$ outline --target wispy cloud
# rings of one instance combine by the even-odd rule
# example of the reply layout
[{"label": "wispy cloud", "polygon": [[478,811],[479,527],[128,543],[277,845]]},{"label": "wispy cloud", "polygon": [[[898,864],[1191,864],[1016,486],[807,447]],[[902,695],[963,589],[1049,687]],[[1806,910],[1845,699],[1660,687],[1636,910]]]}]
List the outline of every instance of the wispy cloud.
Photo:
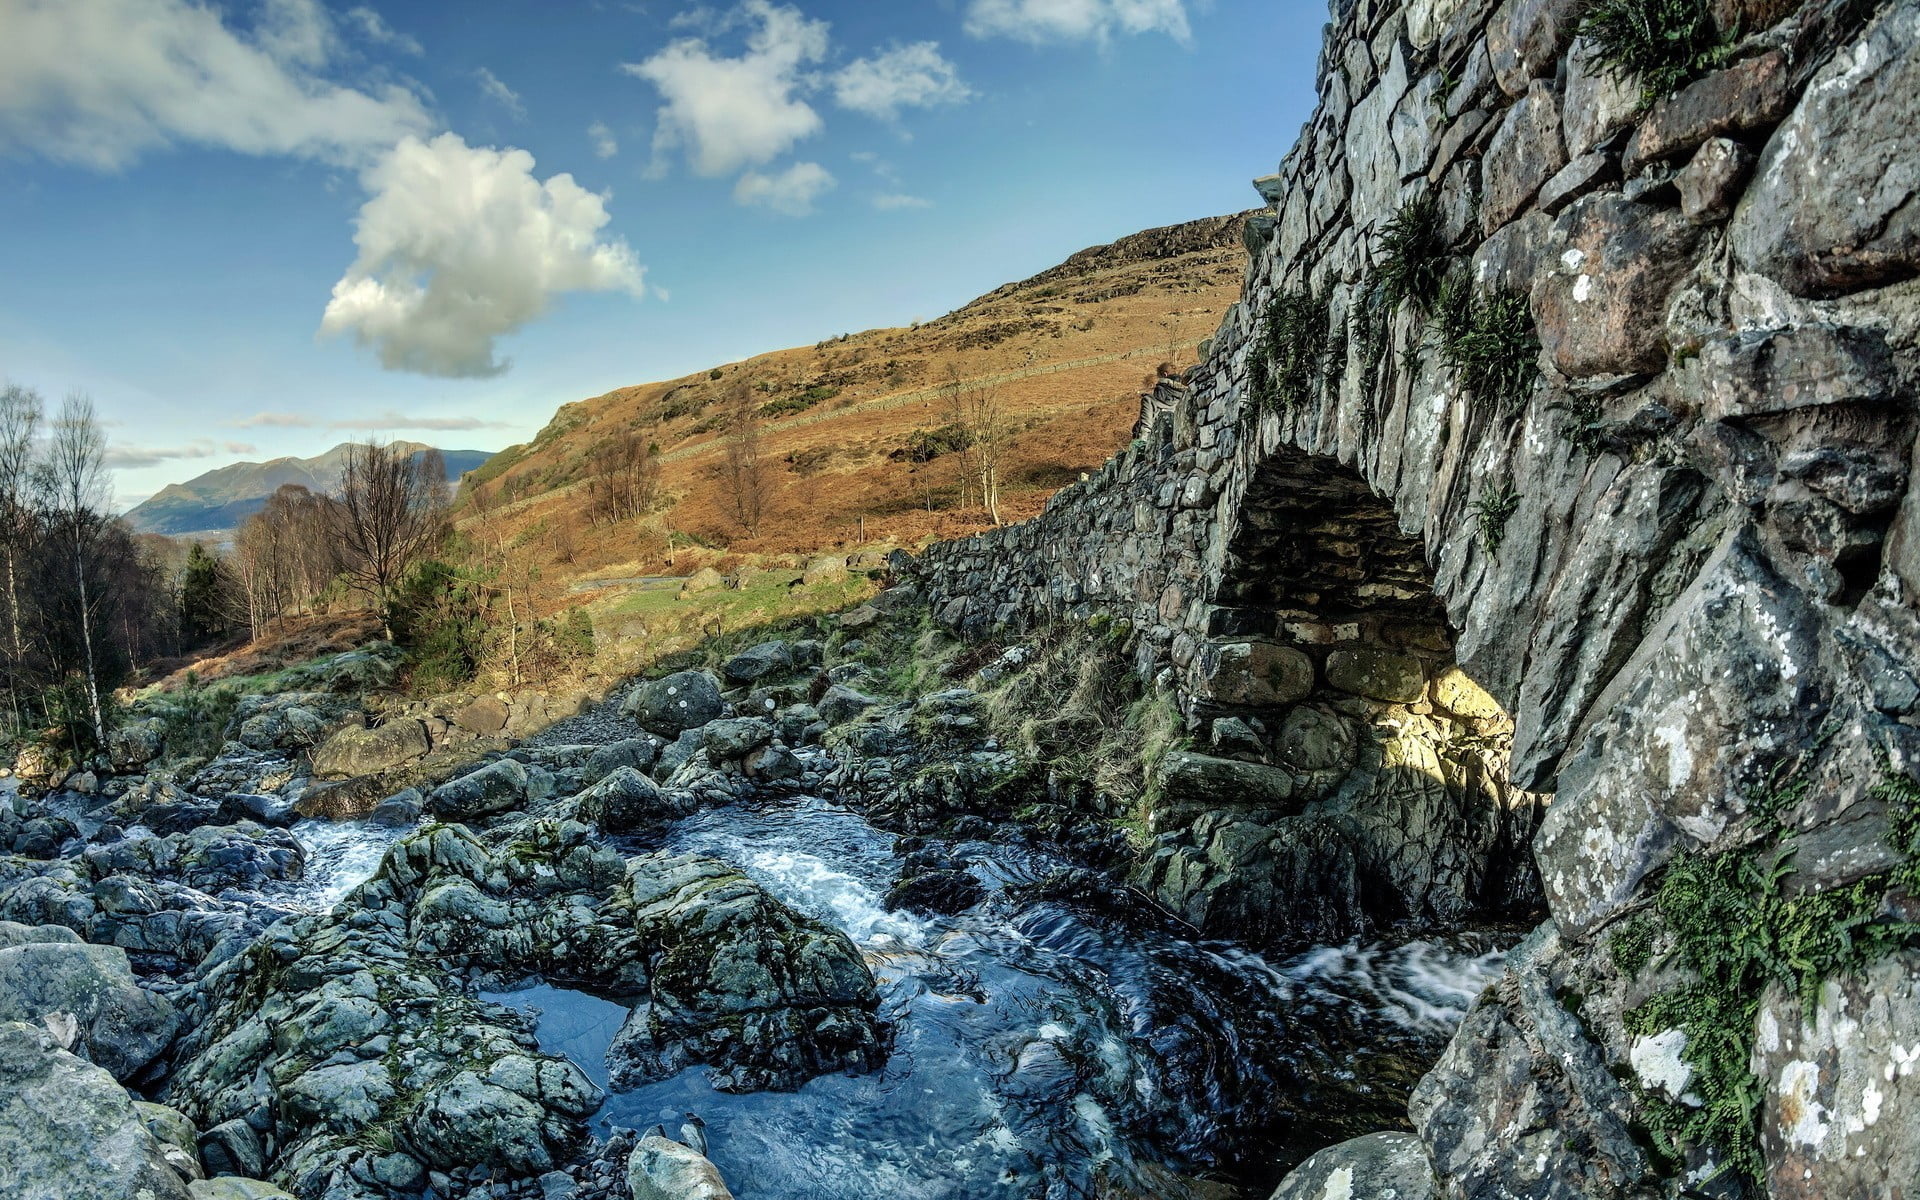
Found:
[{"label": "wispy cloud", "polygon": [[136,469],[158,466],[168,462],[257,453],[257,448],[250,443],[224,442],[203,439],[175,447],[149,447],[130,445],[110,445],[105,455],[106,466],[118,469]]},{"label": "wispy cloud", "polygon": [[734,193],[735,201],[744,206],[764,208],[782,215],[797,217],[811,215],[818,199],[838,185],[835,177],[817,162],[799,162],[778,173],[770,175],[750,170],[737,181]]},{"label": "wispy cloud", "polygon": [[521,96],[485,67],[478,67],[474,73],[484,95],[499,104],[518,120],[524,120],[527,115]]},{"label": "wispy cloud", "polygon": [[610,159],[619,153],[619,143],[611,129],[603,123],[596,121],[589,126],[587,132],[596,156],[603,159]]},{"label": "wispy cloud", "polygon": [[888,121],[896,119],[903,108],[958,104],[970,99],[974,92],[960,79],[955,65],[943,57],[936,42],[923,42],[893,47],[873,56],[857,60],[833,75],[834,98],[840,107]]},{"label": "wispy cloud", "polygon": [[1082,41],[1105,42],[1117,34],[1131,35],[1158,32],[1184,43],[1191,37],[1186,0],[971,0],[966,10],[965,31],[976,38],[1003,36],[1034,44]]},{"label": "wispy cloud", "polygon": [[329,421],[325,427],[330,430],[350,430],[368,432],[378,432],[394,430],[451,431],[467,431],[506,427],[504,422],[483,420],[475,417],[443,417],[401,414],[392,409],[376,415],[354,419],[341,419]]},{"label": "wispy cloud", "polygon": [[415,38],[392,29],[378,12],[368,7],[361,6],[347,10],[344,15],[368,41],[408,55],[419,56],[425,53],[421,43]]},{"label": "wispy cloud", "polygon": [[312,418],[302,414],[279,412],[267,412],[263,411],[230,423],[235,428],[307,428],[315,426],[315,422]]},{"label": "wispy cloud", "polygon": [[872,207],[882,211],[893,211],[913,209],[923,209],[932,207],[933,203],[930,199],[905,193],[882,193],[874,195],[871,199]]},{"label": "wispy cloud", "polygon": [[181,0],[99,0],[47,3],[0,1],[0,81],[0,150],[23,150],[52,160],[104,170],[124,168],[150,151],[184,143],[253,155],[281,155],[345,166],[365,165],[409,133],[423,133],[434,124],[419,96],[395,84],[348,86],[325,77],[340,58],[341,42],[328,11],[314,0],[278,0],[244,33],[227,28],[217,7]]}]

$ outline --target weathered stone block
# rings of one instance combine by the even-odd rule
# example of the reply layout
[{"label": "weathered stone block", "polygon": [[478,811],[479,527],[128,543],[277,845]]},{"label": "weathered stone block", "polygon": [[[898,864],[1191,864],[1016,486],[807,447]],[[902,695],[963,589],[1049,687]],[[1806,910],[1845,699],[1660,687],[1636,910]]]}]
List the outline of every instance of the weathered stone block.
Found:
[{"label": "weathered stone block", "polygon": [[1722,219],[1731,212],[1754,161],[1754,154],[1739,143],[1726,138],[1710,138],[1700,146],[1686,167],[1673,180],[1680,194],[1682,214],[1695,221],[1713,221]]},{"label": "weathered stone block", "polygon": [[1570,377],[1627,374],[1660,369],[1668,356],[1665,338],[1667,300],[1674,287],[1692,268],[1691,254],[1700,234],[1696,226],[1674,211],[1631,202],[1616,193],[1602,193],[1578,201],[1561,215],[1554,230],[1561,253],[1553,268],[1533,282],[1532,303],[1542,343],[1559,370]]},{"label": "weathered stone block", "polygon": [[1326,666],[1328,684],[1343,691],[1383,702],[1410,703],[1422,697],[1426,682],[1426,667],[1420,659],[1369,646],[1361,646],[1332,651],[1329,655]]},{"label": "weathered stone block", "polygon": [[1312,691],[1315,673],[1312,660],[1301,650],[1263,641],[1234,641],[1207,644],[1199,655],[1201,684],[1219,703],[1241,705],[1284,705],[1303,699]]},{"label": "weathered stone block", "polygon": [[1561,114],[1557,96],[1550,84],[1537,79],[1529,85],[1525,97],[1512,106],[1487,147],[1482,166],[1483,193],[1480,217],[1483,231],[1490,234],[1518,214],[1568,161],[1561,138]]},{"label": "weathered stone block", "polygon": [[1648,163],[1675,159],[1690,153],[1708,138],[1739,134],[1773,125],[1783,119],[1791,102],[1785,55],[1775,51],[1709,74],[1655,105],[1637,128],[1623,154],[1623,169],[1631,175]]},{"label": "weathered stone block", "polygon": [[1905,2],[1890,6],[1861,38],[1823,67],[1763,150],[1756,180],[1737,210],[1729,233],[1739,261],[1803,296],[1829,296],[1913,276],[1920,267],[1920,4]]}]

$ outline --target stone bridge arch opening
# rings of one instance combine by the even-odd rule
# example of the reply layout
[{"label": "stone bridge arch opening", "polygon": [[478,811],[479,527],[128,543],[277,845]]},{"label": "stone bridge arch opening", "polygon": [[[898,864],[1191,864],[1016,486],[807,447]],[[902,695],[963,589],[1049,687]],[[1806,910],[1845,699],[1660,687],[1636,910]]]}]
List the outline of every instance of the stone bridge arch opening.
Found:
[{"label": "stone bridge arch opening", "polygon": [[1284,447],[1253,467],[1230,518],[1203,625],[1185,665],[1183,703],[1195,744],[1164,761],[1149,817],[1158,839],[1144,873],[1158,898],[1204,931],[1275,944],[1323,943],[1378,934],[1389,928],[1449,929],[1530,919],[1544,908],[1530,847],[1546,798],[1514,787],[1508,776],[1513,720],[1454,660],[1455,637],[1420,541],[1405,532],[1395,511],[1356,471],[1330,458]]}]

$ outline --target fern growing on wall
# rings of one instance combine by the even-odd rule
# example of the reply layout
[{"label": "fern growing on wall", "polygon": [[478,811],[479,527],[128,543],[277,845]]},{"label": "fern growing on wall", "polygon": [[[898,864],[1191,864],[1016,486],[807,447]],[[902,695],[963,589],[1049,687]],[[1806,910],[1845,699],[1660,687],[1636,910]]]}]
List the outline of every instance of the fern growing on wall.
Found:
[{"label": "fern growing on wall", "polygon": [[1642,108],[1727,61],[1735,39],[1721,36],[1714,23],[1706,0],[1592,0],[1582,17],[1580,31],[1595,43],[1597,61],[1615,76],[1640,82]]},{"label": "fern growing on wall", "polygon": [[1310,399],[1312,385],[1323,377],[1329,340],[1329,303],[1324,297],[1316,298],[1309,289],[1278,292],[1267,306],[1261,339],[1254,348],[1251,364],[1251,390],[1259,411],[1286,411]]}]

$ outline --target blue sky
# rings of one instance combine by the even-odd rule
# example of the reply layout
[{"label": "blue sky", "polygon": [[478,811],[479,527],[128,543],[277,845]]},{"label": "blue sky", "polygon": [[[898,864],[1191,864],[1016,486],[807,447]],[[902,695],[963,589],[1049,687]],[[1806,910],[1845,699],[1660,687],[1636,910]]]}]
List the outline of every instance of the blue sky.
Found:
[{"label": "blue sky", "polygon": [[0,377],[59,396],[83,388],[109,420],[123,500],[235,459],[311,453],[366,433],[491,450],[529,436],[567,401],[849,331],[930,318],[1083,247],[1143,228],[1251,206],[1250,177],[1271,170],[1309,112],[1324,6],[1284,0],[810,0],[721,4],[484,0],[449,5],[332,0],[0,0]]}]

